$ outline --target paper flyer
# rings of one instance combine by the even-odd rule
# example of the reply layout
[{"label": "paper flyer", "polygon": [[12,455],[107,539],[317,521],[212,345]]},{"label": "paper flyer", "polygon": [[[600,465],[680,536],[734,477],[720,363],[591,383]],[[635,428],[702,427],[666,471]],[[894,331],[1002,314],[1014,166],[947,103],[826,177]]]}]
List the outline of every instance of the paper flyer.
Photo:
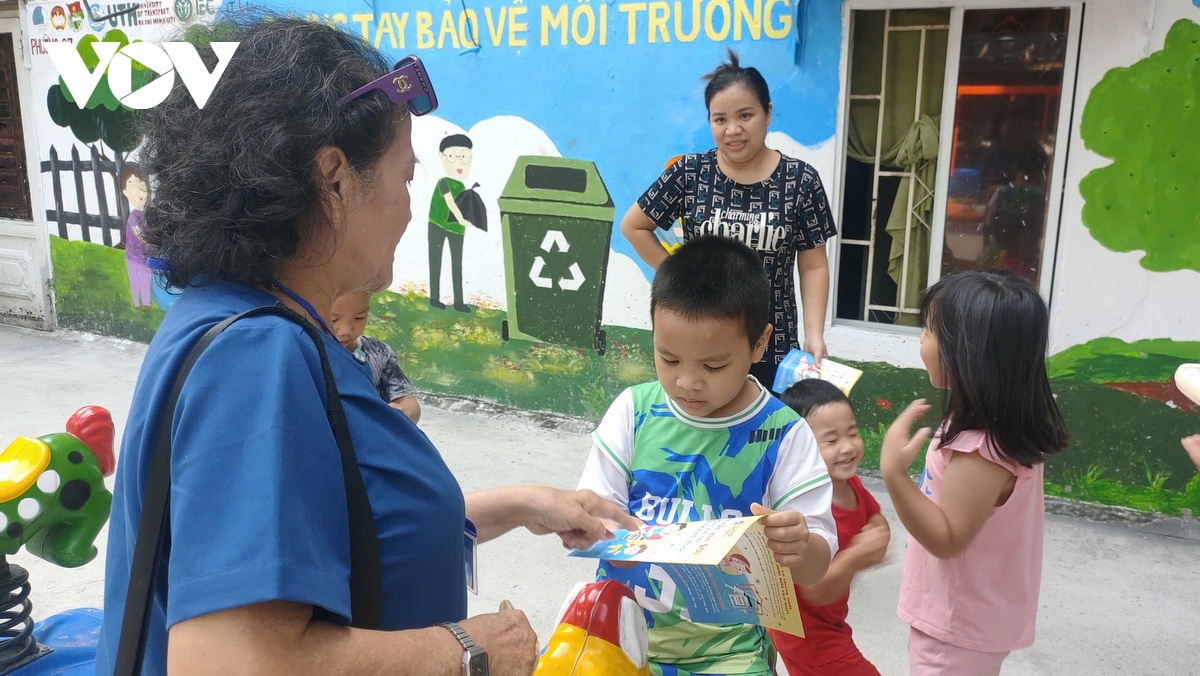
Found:
[{"label": "paper flyer", "polygon": [[572,551],[570,556],[609,560],[657,563],[675,583],[684,600],[689,618],[696,622],[721,624],[728,623],[754,624],[803,637],[803,629],[790,570],[778,564],[767,544],[759,516],[752,517],[680,523],[645,527],[636,531],[617,530],[613,538],[600,541],[585,550]]},{"label": "paper flyer", "polygon": [[806,379],[816,378],[831,382],[848,397],[853,387],[862,375],[863,371],[824,358],[818,368],[812,354],[793,348],[779,364],[775,381],[772,388],[774,392],[781,393],[796,382]]}]

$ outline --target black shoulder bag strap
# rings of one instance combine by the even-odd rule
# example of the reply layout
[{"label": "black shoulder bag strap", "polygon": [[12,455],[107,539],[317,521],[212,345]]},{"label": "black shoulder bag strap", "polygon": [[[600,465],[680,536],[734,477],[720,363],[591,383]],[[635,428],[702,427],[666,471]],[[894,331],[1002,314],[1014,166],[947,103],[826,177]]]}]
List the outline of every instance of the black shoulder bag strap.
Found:
[{"label": "black shoulder bag strap", "polygon": [[136,676],[140,674],[157,578],[163,563],[160,559],[168,526],[172,428],[175,409],[187,376],[202,353],[221,332],[240,319],[265,314],[277,314],[298,323],[315,343],[321,362],[326,392],[326,412],[340,453],[348,511],[351,561],[350,582],[352,626],[371,629],[378,627],[380,613],[381,565],[374,517],[359,469],[341,401],[321,334],[314,326],[297,313],[280,304],[256,308],[228,318],[207,331],[186,356],[169,391],[160,417],[146,485],[115,664],[114,676]]}]

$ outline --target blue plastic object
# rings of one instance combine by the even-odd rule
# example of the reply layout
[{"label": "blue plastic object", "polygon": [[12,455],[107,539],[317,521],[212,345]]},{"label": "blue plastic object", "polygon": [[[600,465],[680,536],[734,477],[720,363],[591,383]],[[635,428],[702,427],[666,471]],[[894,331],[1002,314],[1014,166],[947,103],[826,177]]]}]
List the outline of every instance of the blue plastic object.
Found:
[{"label": "blue plastic object", "polygon": [[35,625],[34,634],[38,642],[51,648],[52,652],[22,667],[10,672],[10,676],[95,676],[95,660],[102,617],[102,610],[93,608],[82,608],[69,610],[39,621]]}]

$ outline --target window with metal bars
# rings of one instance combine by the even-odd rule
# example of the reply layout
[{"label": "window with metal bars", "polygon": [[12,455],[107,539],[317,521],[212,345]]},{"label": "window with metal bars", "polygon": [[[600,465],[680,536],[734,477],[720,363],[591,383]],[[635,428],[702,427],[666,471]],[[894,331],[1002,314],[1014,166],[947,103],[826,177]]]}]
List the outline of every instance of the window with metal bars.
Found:
[{"label": "window with metal bars", "polygon": [[944,8],[853,10],[840,222],[843,230],[837,260],[835,311],[836,319],[915,327],[921,292],[941,276],[960,270],[1003,268],[1018,272],[1048,290],[1044,270],[1052,260],[1054,233],[1047,225],[1057,204],[1051,187],[1063,164],[1055,156],[1062,114],[1063,82],[1067,68],[1072,6],[1049,8]]}]

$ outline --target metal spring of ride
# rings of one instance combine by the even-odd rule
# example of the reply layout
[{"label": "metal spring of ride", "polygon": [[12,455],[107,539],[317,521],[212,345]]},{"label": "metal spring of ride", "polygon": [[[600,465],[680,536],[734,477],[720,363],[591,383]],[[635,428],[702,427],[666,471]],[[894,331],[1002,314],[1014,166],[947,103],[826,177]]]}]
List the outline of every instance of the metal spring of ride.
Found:
[{"label": "metal spring of ride", "polygon": [[22,567],[8,563],[4,557],[0,557],[0,674],[5,674],[39,654],[39,647],[33,635],[34,622],[31,617],[32,605],[29,599],[31,589],[28,572]]}]

